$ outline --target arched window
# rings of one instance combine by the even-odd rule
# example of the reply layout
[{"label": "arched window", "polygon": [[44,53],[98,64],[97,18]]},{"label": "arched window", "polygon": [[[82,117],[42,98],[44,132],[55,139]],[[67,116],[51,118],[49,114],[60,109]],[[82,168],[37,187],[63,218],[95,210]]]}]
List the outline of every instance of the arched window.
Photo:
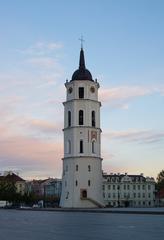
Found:
[{"label": "arched window", "polygon": [[75,184],[77,187],[78,185],[78,181],[76,179]]},{"label": "arched window", "polygon": [[80,140],[80,153],[83,153],[83,140]]},{"label": "arched window", "polygon": [[92,153],[95,153],[95,140],[93,140],[92,143]]},{"label": "arched window", "polygon": [[91,172],[91,167],[92,166],[88,165],[88,172]]},{"label": "arched window", "polygon": [[72,126],[71,125],[71,111],[68,111],[68,127]]},{"label": "arched window", "polygon": [[92,127],[95,127],[96,124],[95,119],[95,111],[92,111],[91,115],[92,123]]},{"label": "arched window", "polygon": [[67,145],[67,153],[70,154],[71,154],[71,142],[72,141],[68,140]]},{"label": "arched window", "polygon": [[78,165],[76,165],[76,171],[78,171]]},{"label": "arched window", "polygon": [[89,179],[88,181],[88,186],[92,185],[91,184],[91,181]]},{"label": "arched window", "polygon": [[79,125],[83,125],[83,110],[79,110]]}]

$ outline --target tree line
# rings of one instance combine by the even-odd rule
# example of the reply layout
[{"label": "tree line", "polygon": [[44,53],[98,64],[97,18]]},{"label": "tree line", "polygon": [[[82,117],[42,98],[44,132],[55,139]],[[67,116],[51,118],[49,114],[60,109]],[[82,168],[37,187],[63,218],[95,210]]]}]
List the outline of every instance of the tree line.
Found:
[{"label": "tree line", "polygon": [[27,193],[25,192],[24,194],[18,193],[14,182],[6,181],[7,180],[3,180],[1,181],[0,182],[0,200],[4,200],[7,201],[13,205],[18,206],[16,205],[24,204],[30,206],[37,203],[41,200],[44,200],[44,205],[51,206],[52,206],[54,202],[56,206],[59,204],[59,200],[60,200],[58,196],[47,196],[44,194],[43,196],[39,196],[32,191],[32,192]]}]

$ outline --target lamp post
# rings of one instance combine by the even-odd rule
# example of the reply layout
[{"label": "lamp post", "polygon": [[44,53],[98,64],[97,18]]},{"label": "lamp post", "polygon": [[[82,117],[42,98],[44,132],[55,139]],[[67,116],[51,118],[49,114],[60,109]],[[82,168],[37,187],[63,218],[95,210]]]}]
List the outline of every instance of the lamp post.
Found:
[{"label": "lamp post", "polygon": [[45,185],[43,187],[44,191],[44,195],[43,198],[44,196],[43,204],[44,209],[46,206],[45,202],[46,200],[46,194]]},{"label": "lamp post", "polygon": [[120,194],[119,189],[120,191],[120,186],[118,184],[117,188],[118,192],[118,207],[120,207]]}]

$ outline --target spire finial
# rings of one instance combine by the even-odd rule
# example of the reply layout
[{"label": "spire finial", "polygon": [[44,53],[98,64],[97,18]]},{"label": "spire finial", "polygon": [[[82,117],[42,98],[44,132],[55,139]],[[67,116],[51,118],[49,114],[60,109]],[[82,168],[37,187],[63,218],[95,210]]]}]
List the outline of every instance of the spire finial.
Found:
[{"label": "spire finial", "polygon": [[78,39],[81,41],[81,49],[83,49],[83,44],[85,40],[84,39],[82,35],[81,34],[81,38]]}]

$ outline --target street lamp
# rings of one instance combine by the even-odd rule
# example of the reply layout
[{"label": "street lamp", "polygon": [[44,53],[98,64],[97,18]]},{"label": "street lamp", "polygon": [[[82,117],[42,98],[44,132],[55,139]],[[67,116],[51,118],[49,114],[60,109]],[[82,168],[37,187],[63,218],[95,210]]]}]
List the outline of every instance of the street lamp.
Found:
[{"label": "street lamp", "polygon": [[119,189],[120,191],[120,186],[118,184],[117,188],[118,192],[118,207],[120,207],[120,194]]}]

